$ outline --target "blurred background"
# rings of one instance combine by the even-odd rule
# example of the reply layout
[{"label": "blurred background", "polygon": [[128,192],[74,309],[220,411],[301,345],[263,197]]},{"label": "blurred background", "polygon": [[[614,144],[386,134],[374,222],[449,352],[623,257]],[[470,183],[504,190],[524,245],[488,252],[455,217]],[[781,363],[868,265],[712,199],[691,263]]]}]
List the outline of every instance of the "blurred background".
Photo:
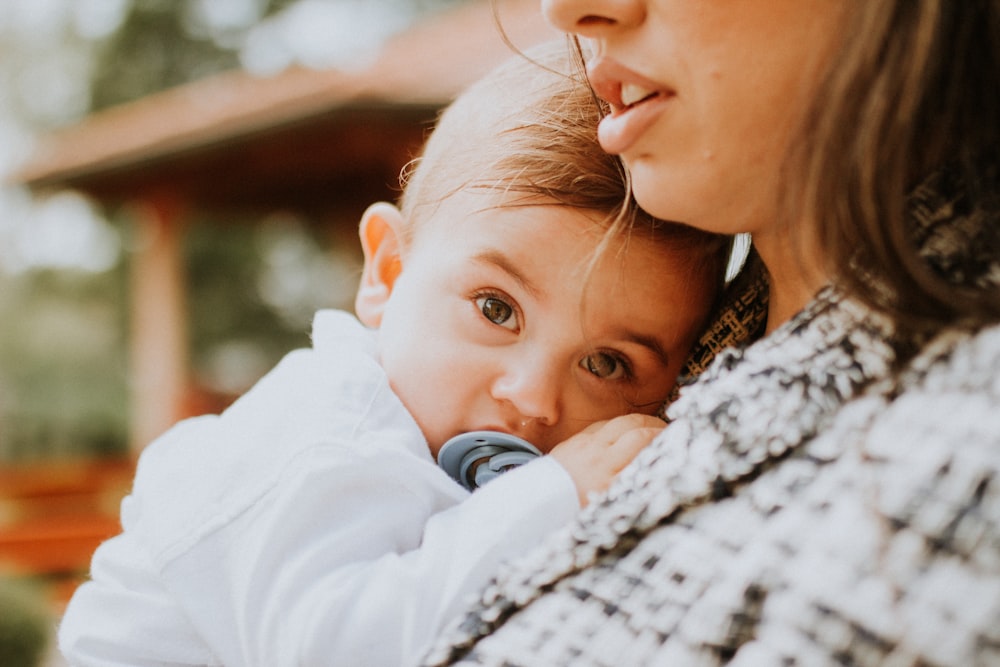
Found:
[{"label": "blurred background", "polygon": [[0,665],[38,664],[32,652],[51,636],[31,629],[53,621],[83,576],[95,545],[118,530],[117,511],[143,446],[184,416],[221,411],[291,349],[307,345],[312,314],[321,307],[351,308],[360,262],[355,226],[367,203],[397,198],[399,170],[413,157],[441,108],[465,85],[517,49],[555,36],[542,20],[535,0],[162,0],[0,0]]}]

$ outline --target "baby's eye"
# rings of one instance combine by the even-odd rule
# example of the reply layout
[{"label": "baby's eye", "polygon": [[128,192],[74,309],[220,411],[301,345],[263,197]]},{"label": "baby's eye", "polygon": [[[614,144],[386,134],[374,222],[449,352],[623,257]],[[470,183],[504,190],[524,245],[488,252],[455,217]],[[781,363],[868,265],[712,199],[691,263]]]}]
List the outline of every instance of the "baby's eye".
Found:
[{"label": "baby's eye", "polygon": [[581,360],[580,365],[586,370],[597,377],[602,379],[611,380],[620,379],[627,376],[628,372],[627,364],[620,358],[610,354],[602,352],[597,352],[588,356]]},{"label": "baby's eye", "polygon": [[490,322],[511,330],[517,330],[518,324],[513,307],[508,303],[494,296],[483,296],[476,298],[475,302],[483,314]]}]

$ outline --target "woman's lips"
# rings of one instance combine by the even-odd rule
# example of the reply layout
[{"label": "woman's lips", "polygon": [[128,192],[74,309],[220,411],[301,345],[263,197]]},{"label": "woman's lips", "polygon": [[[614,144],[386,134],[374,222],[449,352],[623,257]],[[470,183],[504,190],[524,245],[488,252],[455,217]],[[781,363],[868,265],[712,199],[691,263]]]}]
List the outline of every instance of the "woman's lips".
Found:
[{"label": "woman's lips", "polygon": [[662,111],[665,103],[671,98],[660,94],[655,95],[622,109],[617,109],[601,120],[598,129],[598,136],[599,142],[605,151],[612,154],[620,154],[628,151],[657,119]]},{"label": "woman's lips", "polygon": [[614,61],[602,58],[591,62],[588,66],[588,76],[591,84],[597,94],[611,105],[612,112],[602,120],[598,129],[598,138],[603,149],[609,153],[618,154],[628,151],[658,118],[666,103],[674,97],[674,93],[643,77]]}]

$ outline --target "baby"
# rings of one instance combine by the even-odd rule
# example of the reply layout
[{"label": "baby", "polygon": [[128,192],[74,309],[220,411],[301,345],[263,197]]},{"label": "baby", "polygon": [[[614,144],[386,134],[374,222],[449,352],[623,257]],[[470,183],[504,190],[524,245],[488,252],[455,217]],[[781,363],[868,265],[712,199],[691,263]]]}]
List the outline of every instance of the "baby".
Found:
[{"label": "baby", "polygon": [[[471,87],[444,113],[409,177],[399,208],[383,202],[369,207],[359,226],[365,261],[354,315],[329,310],[316,314],[312,348],[293,352],[226,412],[183,421],[148,447],[141,457],[132,493],[122,504],[122,533],[97,549],[90,578],[73,596],[60,629],[60,648],[73,665],[408,665],[416,662],[442,626],[462,610],[465,598],[485,585],[501,560],[523,553],[566,522],[664,426],[654,415],[669,391],[722,283],[728,240],[648,217],[631,205],[623,170],[597,144],[594,127],[600,111],[562,42],[514,59]],[[484,430],[519,436],[547,454],[505,473],[471,494],[434,463],[442,444],[463,432]]]}]

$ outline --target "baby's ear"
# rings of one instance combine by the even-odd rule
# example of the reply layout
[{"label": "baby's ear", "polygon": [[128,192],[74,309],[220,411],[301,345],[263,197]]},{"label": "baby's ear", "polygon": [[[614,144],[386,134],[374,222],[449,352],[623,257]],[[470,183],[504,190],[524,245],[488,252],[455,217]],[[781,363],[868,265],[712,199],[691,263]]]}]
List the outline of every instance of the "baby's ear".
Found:
[{"label": "baby's ear", "polygon": [[391,294],[397,277],[402,270],[400,241],[402,237],[404,219],[398,208],[384,201],[370,205],[363,215],[359,227],[359,234],[364,255],[364,266],[355,301],[355,311],[359,319],[367,326],[375,328],[380,326],[383,312]]}]

